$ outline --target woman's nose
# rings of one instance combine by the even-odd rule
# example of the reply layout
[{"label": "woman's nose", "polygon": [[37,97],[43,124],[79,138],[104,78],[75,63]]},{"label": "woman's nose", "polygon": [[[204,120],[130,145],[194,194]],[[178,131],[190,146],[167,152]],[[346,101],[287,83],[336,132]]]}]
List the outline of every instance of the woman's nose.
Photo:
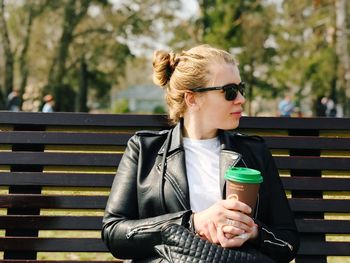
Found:
[{"label": "woman's nose", "polygon": [[235,104],[244,104],[246,100],[245,101],[245,97],[241,94],[242,93],[238,91],[236,99],[234,101]]}]

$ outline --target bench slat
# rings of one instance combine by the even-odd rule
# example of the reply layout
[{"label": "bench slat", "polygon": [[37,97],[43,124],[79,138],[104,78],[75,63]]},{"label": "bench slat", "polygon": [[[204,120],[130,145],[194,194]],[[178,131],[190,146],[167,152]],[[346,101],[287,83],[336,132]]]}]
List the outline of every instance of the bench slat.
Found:
[{"label": "bench slat", "polygon": [[[99,153],[75,153],[31,152],[0,152],[0,165],[55,165],[78,166],[98,166],[117,167],[123,154],[115,153],[111,154]],[[278,169],[294,169],[317,170],[350,170],[350,158],[325,157],[295,156],[286,157],[276,156],[275,158]]]},{"label": "bench slat", "polygon": [[[58,251],[67,252],[108,252],[108,251],[101,239],[95,238],[43,238],[27,237],[23,238],[19,237],[2,237],[0,240],[0,250],[25,251],[54,252]],[[350,248],[350,242],[316,242],[302,241],[300,247],[298,254],[301,255],[320,255],[343,256],[347,255]]]},{"label": "bench slat", "polygon": [[107,202],[108,196],[70,196],[48,195],[26,194],[9,194],[7,195],[0,195],[0,208],[47,208],[70,209],[104,209]]},{"label": "bench slat", "polygon": [[261,136],[265,139],[267,146],[271,149],[298,149],[298,150],[302,149],[323,150],[350,150],[350,138],[332,138],[324,137],[302,136]]},{"label": "bench slat", "polygon": [[133,135],[130,133],[120,133],[116,134],[110,133],[88,133],[80,132],[82,133],[74,132],[55,132],[33,131],[4,131],[0,133],[0,144],[31,144],[70,145],[103,145],[122,146],[126,146],[127,141]]},{"label": "bench slat", "polygon": [[64,153],[42,152],[0,152],[0,165],[54,165],[77,166],[98,166],[117,167],[122,156],[122,154],[115,153],[111,154],[97,153],[99,154],[91,153]]},{"label": "bench slat", "polygon": [[308,170],[350,170],[350,158],[326,157],[316,157],[306,156],[302,157],[298,156],[292,156],[286,157],[276,156],[275,158],[276,164],[279,169],[294,169],[299,170],[297,169]]},{"label": "bench slat", "polygon": [[[82,187],[110,187],[113,181],[115,174],[103,174],[75,173],[52,173],[30,172],[0,172],[0,185],[4,186],[17,185],[28,186],[32,185],[47,186],[59,186]],[[335,178],[313,177],[301,177],[281,177],[285,190],[308,190],[331,191],[350,191],[350,178]],[[94,181],[94,185],[90,183]]]},{"label": "bench slat", "polygon": [[[100,145],[125,146],[128,140],[134,133],[97,133],[91,132],[87,133],[81,132],[59,132],[37,131],[4,131],[0,133],[0,144],[28,144],[73,145]],[[265,140],[269,148],[274,149],[305,149],[328,150],[350,150],[350,138],[335,138],[306,136],[262,136]]]},{"label": "bench slat", "polygon": [[0,250],[23,251],[53,252],[59,251],[60,252],[108,252],[108,251],[101,238],[48,238],[26,237],[0,237]]},{"label": "bench slat", "polygon": [[1,260],[1,263],[109,263],[107,262],[114,263],[123,263],[123,261],[115,259],[115,260],[98,261],[94,260],[84,261],[86,260],[76,260],[78,261],[66,260],[62,261],[62,260],[24,260],[19,260],[15,259],[17,260]]},{"label": "bench slat", "polygon": [[114,178],[114,174],[102,174],[66,173],[52,173],[30,172],[0,172],[0,185],[5,186],[11,186],[9,185],[18,186],[58,186],[81,187],[106,187],[110,188],[112,184]]},{"label": "bench slat", "polygon": [[27,229],[50,230],[101,230],[102,224],[102,216],[53,216],[31,215],[2,215],[0,218],[0,229]]},{"label": "bench slat", "polygon": [[315,255],[334,256],[347,256],[349,255],[350,247],[350,242],[319,242],[301,241],[300,246],[298,253],[298,255]]},{"label": "bench slat", "polygon": [[[25,194],[10,194],[8,195],[0,195],[0,208],[54,208],[87,209],[104,209],[108,196],[66,196],[47,195]],[[313,212],[349,212],[350,200],[325,199],[311,198],[294,198],[289,200],[292,210],[298,212],[302,211]]]},{"label": "bench slat", "polygon": [[93,126],[106,127],[133,127],[131,128],[140,127],[140,128],[147,127],[164,127],[168,126],[168,121],[166,115],[156,115],[122,114],[118,115],[112,114],[100,114],[78,113],[68,113],[56,112],[48,114],[39,112],[35,113],[27,112],[11,113],[13,112],[7,112],[1,114],[1,123],[4,124],[29,125],[41,125],[45,126],[49,125],[70,126],[77,126],[89,127]]},{"label": "bench slat", "polygon": [[86,260],[76,260],[78,261],[66,260],[62,261],[62,260],[24,260],[19,260],[15,259],[17,260],[1,260],[1,263],[109,263],[107,262],[114,263],[123,263],[123,261],[115,259],[115,260],[98,261],[94,260],[84,261]]},{"label": "bench slat", "polygon": [[338,212],[340,213],[345,212],[345,213],[349,212],[350,202],[350,200],[343,200],[329,199],[307,198],[294,198],[289,200],[290,205],[292,210],[298,212]]},{"label": "bench slat", "polygon": [[[1,124],[32,125],[41,125],[45,126],[49,125],[72,126],[81,126],[88,127],[92,126],[107,127],[154,127],[161,128],[168,127],[167,115],[163,115],[115,114],[100,114],[78,113],[48,113],[16,112],[3,112],[1,115]],[[322,118],[313,117],[309,118],[290,118],[268,117],[242,117],[240,120],[240,129],[250,129],[269,130],[273,129],[280,130],[287,129],[296,130],[350,130],[350,118],[327,118],[327,122]]]},{"label": "bench slat", "polygon": [[281,177],[285,190],[309,190],[330,191],[350,191],[350,178],[332,178],[312,177],[296,177]]},{"label": "bench slat", "polygon": [[[50,216],[28,215],[2,215],[0,218],[0,229],[27,229],[50,230],[101,230],[102,216]],[[312,219],[296,219],[296,223],[299,231],[302,233],[314,233],[337,234],[350,234],[350,221],[344,220],[334,220]]]},{"label": "bench slat", "polygon": [[302,233],[315,233],[336,234],[350,234],[350,221],[348,220],[335,220],[315,219],[295,219],[296,222],[298,230]]}]

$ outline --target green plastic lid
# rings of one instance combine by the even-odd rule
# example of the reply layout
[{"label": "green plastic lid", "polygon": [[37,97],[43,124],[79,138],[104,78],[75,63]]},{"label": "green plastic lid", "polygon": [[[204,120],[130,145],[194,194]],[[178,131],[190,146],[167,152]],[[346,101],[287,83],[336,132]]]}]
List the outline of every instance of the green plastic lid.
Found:
[{"label": "green plastic lid", "polygon": [[263,178],[261,175],[260,171],[254,169],[242,167],[231,167],[227,169],[227,170],[224,177],[226,180],[234,181],[242,183],[250,183],[254,184],[263,182]]}]

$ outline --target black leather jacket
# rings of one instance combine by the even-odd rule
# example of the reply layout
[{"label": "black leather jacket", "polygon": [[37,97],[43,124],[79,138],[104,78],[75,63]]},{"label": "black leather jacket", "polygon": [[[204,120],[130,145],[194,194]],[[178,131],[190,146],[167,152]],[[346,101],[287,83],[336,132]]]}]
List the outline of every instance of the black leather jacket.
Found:
[{"label": "black leather jacket", "polygon": [[[152,131],[139,131],[129,141],[125,152],[118,168],[107,204],[103,220],[102,237],[108,248],[114,256],[120,259],[131,259],[135,262],[150,262],[156,257],[154,246],[161,243],[160,228],[170,222],[187,226],[191,214],[189,198],[189,190],[186,177],[185,156],[182,141],[181,122],[172,129],[158,132]],[[287,200],[273,159],[262,138],[254,136],[250,136],[224,131],[219,131],[219,138],[221,143],[220,166],[222,192],[224,197],[224,172],[230,165],[245,166],[261,171],[264,180],[261,186],[254,218],[259,226],[259,235],[256,240],[247,242],[279,263],[288,262],[293,259],[299,246],[299,239],[294,219]]]}]

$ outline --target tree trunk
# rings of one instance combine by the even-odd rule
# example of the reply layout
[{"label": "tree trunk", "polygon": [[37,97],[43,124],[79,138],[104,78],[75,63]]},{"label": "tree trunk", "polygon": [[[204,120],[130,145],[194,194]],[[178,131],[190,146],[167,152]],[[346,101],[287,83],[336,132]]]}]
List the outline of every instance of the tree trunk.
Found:
[{"label": "tree trunk", "polygon": [[[79,1],[73,0],[69,0],[66,4],[64,12],[62,36],[61,36],[57,53],[51,67],[48,78],[48,85],[53,93],[55,97],[59,98],[58,94],[63,84],[63,79],[66,72],[66,61],[69,54],[69,48],[73,40],[73,33],[76,27],[80,21],[86,13],[90,2],[89,0],[83,0]],[[56,103],[57,108],[60,108],[61,103],[57,98]]]},{"label": "tree trunk", "polygon": [[[27,85],[27,81],[29,73],[27,60],[27,56],[30,40],[31,32],[31,28],[33,20],[34,12],[32,4],[29,4],[29,7],[27,20],[26,25],[25,36],[23,42],[23,47],[19,58],[20,80],[20,87],[19,87],[21,98],[23,94],[24,94],[26,85]],[[21,105],[23,101],[21,99]]]},{"label": "tree trunk", "polygon": [[5,9],[4,0],[0,0],[0,29],[5,58],[5,75],[4,88],[3,92],[5,96],[5,97],[13,90],[14,68],[14,56],[11,50],[10,39],[8,34],[7,25],[5,18]]},{"label": "tree trunk", "polygon": [[77,94],[76,111],[81,112],[88,112],[87,102],[88,86],[88,76],[89,74],[86,62],[84,57],[81,58],[80,73],[79,86],[79,90]]},{"label": "tree trunk", "polygon": [[350,57],[348,49],[347,32],[346,16],[347,6],[347,0],[335,0],[336,18],[336,51],[338,59],[338,74],[337,89],[340,96],[338,96],[339,100],[343,105],[344,109],[344,116],[350,116],[350,105],[349,107],[350,99]]}]

